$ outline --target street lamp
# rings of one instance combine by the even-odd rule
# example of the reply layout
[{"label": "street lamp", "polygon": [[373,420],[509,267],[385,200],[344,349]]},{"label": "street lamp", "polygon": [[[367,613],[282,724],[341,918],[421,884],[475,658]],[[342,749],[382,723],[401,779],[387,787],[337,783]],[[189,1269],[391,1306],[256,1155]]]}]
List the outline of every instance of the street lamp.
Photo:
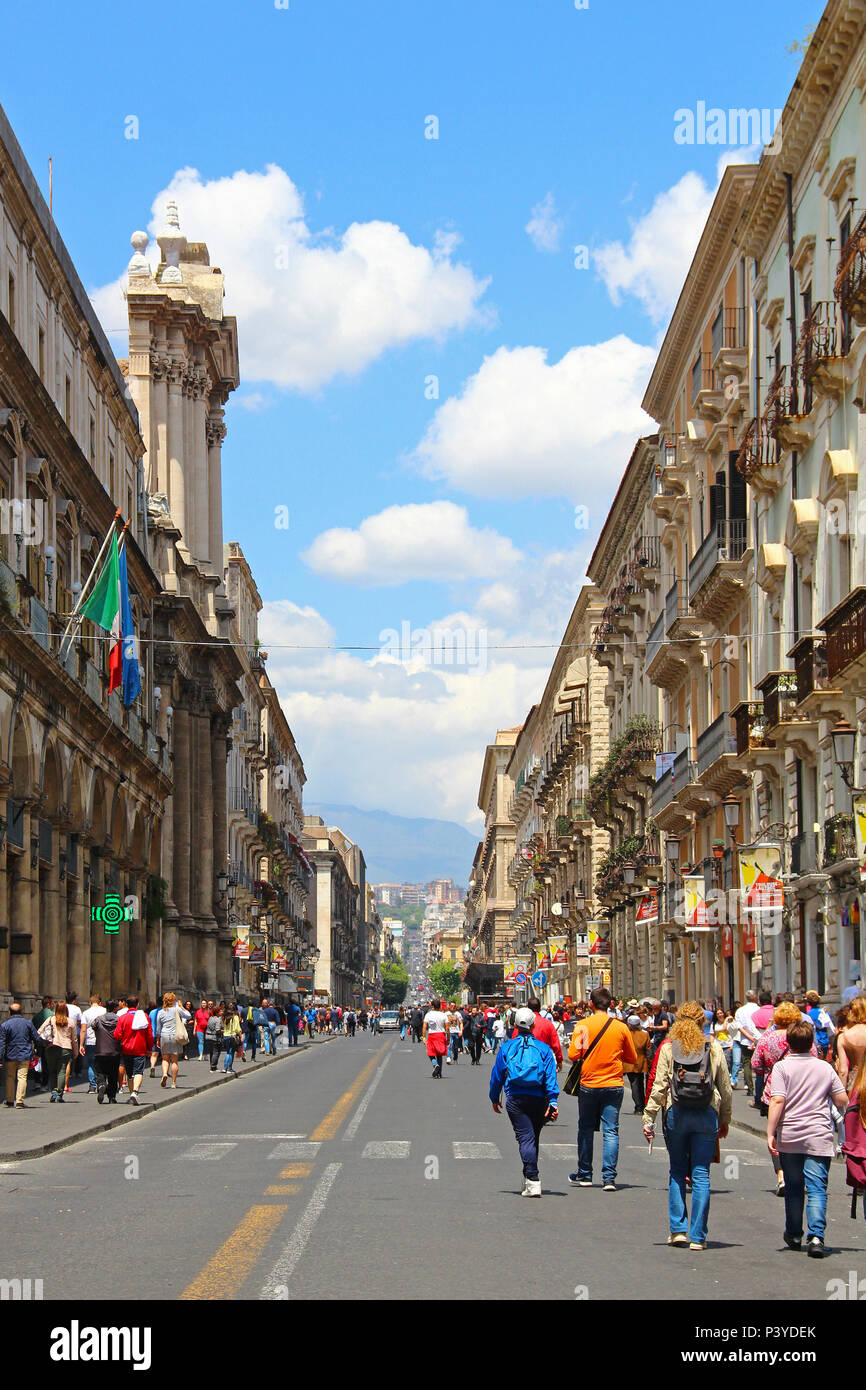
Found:
[{"label": "street lamp", "polygon": [[217,884],[218,892],[221,897],[226,893],[228,885],[228,875],[224,870],[217,875]]},{"label": "street lamp", "polygon": [[622,865],[623,878],[626,885],[629,886],[634,885],[636,868],[634,860],[625,860]]},{"label": "street lamp", "polygon": [[726,826],[731,833],[732,839],[736,840],[735,831],[740,822],[740,804],[736,797],[730,792],[722,801],[725,822]]},{"label": "street lamp", "polygon": [[856,730],[844,717],[836,723],[831,730],[831,736],[833,745],[834,759],[845,784],[849,789],[853,789],[854,779],[853,775],[854,769]]}]

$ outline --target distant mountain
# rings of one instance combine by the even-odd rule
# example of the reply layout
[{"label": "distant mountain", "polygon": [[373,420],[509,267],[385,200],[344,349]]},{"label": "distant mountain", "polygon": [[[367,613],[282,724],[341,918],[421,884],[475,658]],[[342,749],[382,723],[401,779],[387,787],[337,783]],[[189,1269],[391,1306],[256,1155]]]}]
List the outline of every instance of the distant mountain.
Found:
[{"label": "distant mountain", "polygon": [[434,819],[401,817],[381,810],[362,810],[353,806],[324,803],[307,803],[304,808],[306,813],[320,816],[326,824],[338,826],[348,837],[359,845],[364,855],[367,868],[367,880],[372,883],[424,883],[440,877],[450,878],[463,887],[467,885],[478,839],[458,823]]}]

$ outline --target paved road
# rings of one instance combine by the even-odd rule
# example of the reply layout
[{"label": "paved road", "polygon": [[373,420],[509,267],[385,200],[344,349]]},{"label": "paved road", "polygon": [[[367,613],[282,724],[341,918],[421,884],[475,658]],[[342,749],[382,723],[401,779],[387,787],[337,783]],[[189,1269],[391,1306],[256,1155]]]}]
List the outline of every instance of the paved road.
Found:
[{"label": "paved road", "polygon": [[446,1068],[442,1083],[431,1081],[421,1047],[364,1034],[323,1047],[63,1152],[0,1169],[0,1229],[15,1232],[0,1256],[0,1277],[43,1278],[44,1299],[63,1298],[71,1271],[55,1251],[78,1252],[88,1270],[80,1297],[116,1298],[119,1252],[140,1299],[425,1298],[496,1299],[514,1296],[513,1261],[519,1257],[523,1296],[560,1299],[671,1298],[826,1300],[828,1279],[866,1274],[865,1223],[849,1221],[842,1167],[834,1164],[829,1241],[835,1252],[822,1262],[781,1250],[782,1211],[766,1149],[758,1138],[735,1132],[724,1145],[724,1166],[714,1169],[709,1251],[700,1255],[666,1247],[666,1163],[663,1145],[649,1159],[637,1117],[624,1113],[619,1192],[568,1188],[565,1175],[574,1167],[575,1104],[564,1097],[561,1122],[545,1131],[541,1201],[520,1200],[521,1171],[508,1117],[494,1115],[486,1098],[490,1062]]}]

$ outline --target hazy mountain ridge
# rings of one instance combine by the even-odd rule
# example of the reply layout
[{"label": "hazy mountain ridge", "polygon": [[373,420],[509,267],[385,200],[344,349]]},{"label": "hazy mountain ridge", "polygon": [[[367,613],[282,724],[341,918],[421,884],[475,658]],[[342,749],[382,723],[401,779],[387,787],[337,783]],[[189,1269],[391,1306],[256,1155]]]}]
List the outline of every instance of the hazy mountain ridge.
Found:
[{"label": "hazy mountain ridge", "polygon": [[309,803],[303,808],[307,814],[318,815],[329,825],[336,825],[360,846],[366,860],[368,882],[423,883],[439,877],[451,878],[463,888],[467,885],[478,839],[458,823],[434,819],[402,817],[382,810],[363,810],[354,806],[329,803]]}]

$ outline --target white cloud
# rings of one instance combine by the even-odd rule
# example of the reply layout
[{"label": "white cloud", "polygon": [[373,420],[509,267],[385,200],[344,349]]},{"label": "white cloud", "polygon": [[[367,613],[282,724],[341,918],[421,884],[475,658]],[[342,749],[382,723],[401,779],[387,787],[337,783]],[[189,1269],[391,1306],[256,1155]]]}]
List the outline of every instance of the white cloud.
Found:
[{"label": "white cloud", "polygon": [[459,395],[441,404],[413,456],[413,462],[426,475],[480,496],[565,496],[580,504],[599,505],[619,478],[638,434],[656,428],[639,406],[654,359],[654,351],[620,335],[606,342],[573,348],[556,363],[548,363],[546,350],[538,347],[500,348],[484,361],[477,373],[466,381]]},{"label": "white cloud", "polygon": [[509,571],[520,558],[511,541],[489,528],[479,529],[471,526],[466,509],[446,500],[420,504],[395,505],[363,520],[357,529],[333,528],[318,535],[302,557],[310,568],[330,579],[362,586],[395,586],[412,580],[455,581],[486,578]]},{"label": "white cloud", "polygon": [[525,229],[537,250],[551,253],[559,250],[564,221],[556,216],[555,200],[552,192],[548,192],[542,200],[532,208],[531,218]]},{"label": "white cloud", "polygon": [[[633,225],[627,248],[620,242],[611,242],[593,253],[593,258],[613,302],[618,305],[625,293],[635,296],[655,323],[666,321],[675,304],[701,234],[715,193],[696,172],[688,172],[671,188],[657,195],[650,210]],[[732,156],[728,162],[740,162]]]},{"label": "white cloud", "polygon": [[[222,179],[206,180],[193,168],[181,169],[153,201],[149,233],[155,237],[170,197],[178,203],[182,231],[191,239],[207,241],[212,264],[222,266],[226,275],[226,311],[239,316],[244,377],[312,393],[338,374],[355,375],[390,349],[417,339],[443,339],[448,333],[489,318],[478,306],[489,281],[478,280],[469,267],[452,260],[459,238],[452,230],[436,233],[432,250],[413,244],[399,226],[386,221],[355,222],[341,232],[330,229],[314,232],[306,217],[302,195],[284,170],[272,164],[263,172],[239,171]],[[107,332],[114,333],[126,324],[123,277],[90,296]]]}]

